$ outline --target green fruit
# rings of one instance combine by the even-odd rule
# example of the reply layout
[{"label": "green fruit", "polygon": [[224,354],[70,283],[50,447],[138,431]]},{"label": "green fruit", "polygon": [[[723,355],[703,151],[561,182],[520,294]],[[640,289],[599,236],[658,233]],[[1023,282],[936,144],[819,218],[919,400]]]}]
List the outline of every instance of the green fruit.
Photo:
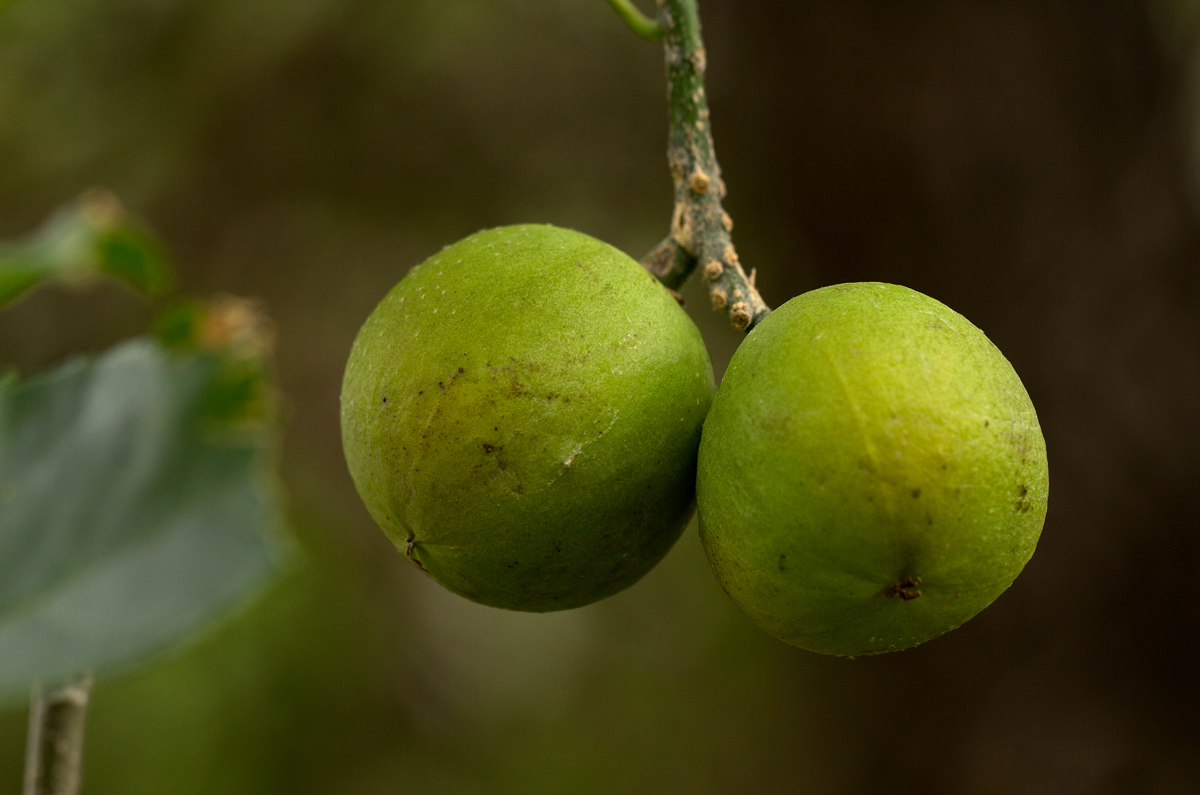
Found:
[{"label": "green fruit", "polygon": [[341,397],[344,451],[357,489],[376,522],[410,560],[452,591],[484,604],[518,610],[549,611],[586,605],[628,587],[650,570],[676,541],[693,511],[697,446],[714,387],[710,362],[699,332],[668,291],[642,267],[617,249],[580,233],[547,226],[516,226],[481,232],[451,246],[415,268],[380,303],[357,336],[346,370]]},{"label": "green fruit", "polygon": [[698,496],[702,541],[713,569],[728,595],[765,631],[789,643],[817,652],[853,656],[907,649],[957,627],[995,600],[1013,582],[1033,553],[1047,512],[1048,476],[1045,445],[1031,401],[1011,365],[977,327],[941,303],[904,287],[867,282],[829,287],[798,296],[770,315],[749,335],[734,356],[705,423],[699,459]]}]

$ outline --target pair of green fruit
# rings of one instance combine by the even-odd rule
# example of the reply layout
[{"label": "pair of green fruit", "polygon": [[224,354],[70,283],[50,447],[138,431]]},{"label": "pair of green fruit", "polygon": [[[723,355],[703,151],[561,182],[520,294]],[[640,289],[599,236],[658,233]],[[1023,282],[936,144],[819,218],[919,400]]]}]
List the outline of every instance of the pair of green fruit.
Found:
[{"label": "pair of green fruit", "polygon": [[354,343],[342,390],[343,441],[350,472],[373,518],[411,561],[449,589],[477,602],[513,610],[548,611],[583,606],[629,587],[653,567],[677,540],[698,502],[702,543],[722,587],[760,627],[786,642],[819,652],[850,656],[906,649],[956,627],[988,605],[1012,583],[1033,553],[1045,516],[1048,484],[1044,443],[1031,401],[1010,364],[975,326],[933,299],[902,287],[872,283],[832,286],[796,297],[767,317],[740,346],[715,396],[711,363],[698,330],[667,290],[629,256],[587,235],[547,226],[516,226],[481,232],[449,247],[412,270],[371,314]]}]

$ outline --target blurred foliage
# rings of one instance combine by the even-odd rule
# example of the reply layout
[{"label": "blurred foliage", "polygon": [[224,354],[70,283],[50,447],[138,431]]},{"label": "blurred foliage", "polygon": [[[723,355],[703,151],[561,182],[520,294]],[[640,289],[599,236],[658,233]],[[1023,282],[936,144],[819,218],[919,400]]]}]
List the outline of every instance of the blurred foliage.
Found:
[{"label": "blurred foliage", "polygon": [[19,382],[13,377],[0,382],[0,651],[0,697],[24,697],[34,681],[57,682],[85,669],[100,674],[126,667],[187,637],[264,586],[280,564],[280,501],[273,473],[275,439],[264,356],[237,350],[228,334],[208,332],[214,326],[229,325],[220,309],[205,312],[198,332],[173,341],[173,353],[148,337],[123,343],[93,362],[75,358],[51,372]]},{"label": "blurred foliage", "polygon": [[[714,584],[693,529],[641,584],[595,606],[567,613],[528,617],[480,608],[445,593],[398,557],[359,504],[341,457],[336,411],[341,372],[355,332],[372,307],[412,264],[482,226],[542,221],[581,229],[639,256],[662,238],[670,212],[661,49],[633,37],[599,0],[25,0],[0,15],[0,235],[17,235],[86,185],[108,184],[165,236],[188,292],[261,295],[278,325],[278,360],[287,426],[282,459],[306,565],[236,622],[152,670],[98,688],[90,721],[86,789],[91,793],[862,792],[902,786],[935,792],[1189,792],[1200,775],[1199,693],[1185,639],[1200,629],[1191,583],[1200,553],[1200,424],[1199,233],[1186,200],[1183,69],[1165,55],[1147,4],[1138,0],[749,3],[703,0],[714,127],[740,254],[771,304],[826,282],[879,280],[904,283],[947,303],[979,325],[1016,366],[1039,409],[1054,475],[1049,522],[1035,558],[1007,594],[960,630],[907,653],[853,662],[820,658],[781,645],[751,627]],[[48,367],[73,350],[99,350],[146,327],[148,311],[121,291],[98,286],[96,301],[48,287],[0,314],[0,361],[28,370]],[[691,287],[685,292],[720,372],[738,340]],[[19,709],[0,714],[0,781],[19,782],[25,717]]]},{"label": "blurred foliage", "polygon": [[171,286],[171,272],[161,245],[145,227],[126,213],[116,198],[104,191],[94,190],[87,193],[74,205],[58,212],[48,220],[36,234],[21,243],[0,243],[0,308],[42,282],[55,279],[79,283],[101,274],[118,279],[149,295],[162,295]]}]

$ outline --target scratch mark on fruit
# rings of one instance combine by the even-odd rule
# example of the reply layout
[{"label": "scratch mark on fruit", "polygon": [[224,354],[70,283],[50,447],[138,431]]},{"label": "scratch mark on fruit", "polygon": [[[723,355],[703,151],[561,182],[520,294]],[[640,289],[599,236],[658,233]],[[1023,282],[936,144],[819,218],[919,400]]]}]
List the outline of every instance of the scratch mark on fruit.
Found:
[{"label": "scratch mark on fruit", "polygon": [[411,536],[407,540],[405,554],[418,568],[428,574],[429,572],[421,562],[414,555],[415,548],[418,542],[416,541],[415,537]]},{"label": "scratch mark on fruit", "polygon": [[613,409],[612,417],[607,427],[592,439],[578,443],[570,450],[561,467],[551,480],[547,482],[545,488],[549,487],[561,477],[587,445],[591,444],[603,438],[615,425],[619,417],[619,410]]},{"label": "scratch mark on fruit", "polygon": [[[870,474],[877,476],[880,471],[881,454],[868,433],[868,419],[865,413],[854,398],[850,385],[839,362],[828,349],[821,347],[821,352],[828,362],[840,385],[847,404],[851,409],[859,432]],[[895,496],[893,489],[884,489],[885,501],[885,508],[890,516],[896,516]]]}]

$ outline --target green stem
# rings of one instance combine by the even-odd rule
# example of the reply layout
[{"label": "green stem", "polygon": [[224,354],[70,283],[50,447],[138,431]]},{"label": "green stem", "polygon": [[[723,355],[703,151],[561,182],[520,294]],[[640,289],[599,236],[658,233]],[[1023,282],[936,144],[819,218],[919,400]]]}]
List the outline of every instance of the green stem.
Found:
[{"label": "green stem", "polygon": [[621,18],[634,33],[650,41],[657,41],[663,39],[664,31],[661,25],[656,21],[647,17],[633,5],[632,0],[609,0],[610,4]]},{"label": "green stem", "polygon": [[44,696],[39,687],[35,687],[31,701],[27,753],[23,795],[76,795],[80,790],[86,717],[90,695],[91,677],[83,676],[73,683]]},{"label": "green stem", "polygon": [[670,120],[668,160],[675,187],[675,206],[670,235],[642,259],[644,265],[672,290],[681,285],[699,264],[714,307],[727,313],[734,328],[748,332],[771,311],[756,290],[753,271],[748,278],[731,241],[732,221],[721,205],[726,190],[715,155],[704,81],[706,54],[702,39],[697,0],[660,0],[660,24],[664,32]]}]

